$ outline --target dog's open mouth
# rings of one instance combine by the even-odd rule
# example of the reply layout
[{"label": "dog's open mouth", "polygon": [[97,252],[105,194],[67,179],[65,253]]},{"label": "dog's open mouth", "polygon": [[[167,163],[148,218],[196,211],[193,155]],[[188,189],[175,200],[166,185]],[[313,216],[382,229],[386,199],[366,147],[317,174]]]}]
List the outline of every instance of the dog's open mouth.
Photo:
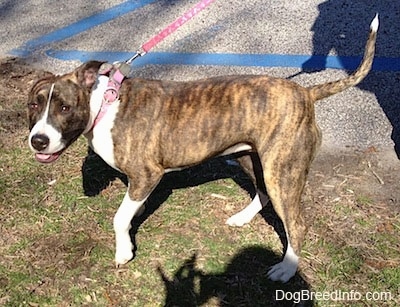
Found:
[{"label": "dog's open mouth", "polygon": [[35,154],[35,158],[38,162],[43,163],[51,163],[57,160],[60,156],[63,151],[64,150],[61,150],[55,153],[50,154],[38,153]]}]

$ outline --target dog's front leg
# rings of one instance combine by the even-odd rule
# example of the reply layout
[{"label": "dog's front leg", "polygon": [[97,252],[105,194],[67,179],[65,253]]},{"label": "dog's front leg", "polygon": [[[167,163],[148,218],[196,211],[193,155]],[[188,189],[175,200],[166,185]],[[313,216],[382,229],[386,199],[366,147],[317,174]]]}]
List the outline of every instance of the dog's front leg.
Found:
[{"label": "dog's front leg", "polygon": [[126,263],[133,258],[133,245],[130,236],[129,231],[131,227],[131,222],[134,216],[141,211],[140,209],[148,197],[147,195],[143,200],[137,201],[133,201],[129,195],[129,187],[120,206],[114,217],[113,223],[114,227],[116,242],[116,247],[115,260],[116,266],[118,266]]},{"label": "dog's front leg", "polygon": [[130,163],[128,162],[131,168],[126,167],[127,173],[129,180],[128,189],[118,210],[114,217],[114,228],[116,239],[116,247],[115,262],[117,266],[127,263],[133,256],[133,246],[129,232],[131,228],[131,222],[134,216],[142,213],[141,208],[164,174],[164,169],[156,163],[138,164]]}]

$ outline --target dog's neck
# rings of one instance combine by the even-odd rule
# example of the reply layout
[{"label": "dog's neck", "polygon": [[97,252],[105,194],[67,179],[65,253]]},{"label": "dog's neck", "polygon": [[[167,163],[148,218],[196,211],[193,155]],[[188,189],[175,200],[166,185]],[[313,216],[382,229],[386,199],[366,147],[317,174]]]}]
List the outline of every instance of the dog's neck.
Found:
[{"label": "dog's neck", "polygon": [[89,106],[90,108],[90,113],[89,120],[85,129],[83,133],[84,135],[90,133],[106,113],[107,109],[110,104],[104,100],[104,94],[108,87],[108,83],[109,77],[104,75],[100,75],[97,80],[92,89]]}]

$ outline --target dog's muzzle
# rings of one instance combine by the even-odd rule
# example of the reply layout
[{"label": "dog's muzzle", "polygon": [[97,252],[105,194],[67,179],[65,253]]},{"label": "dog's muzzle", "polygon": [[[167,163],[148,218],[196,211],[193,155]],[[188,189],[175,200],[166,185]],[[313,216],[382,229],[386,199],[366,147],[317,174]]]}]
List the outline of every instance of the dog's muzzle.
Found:
[{"label": "dog's muzzle", "polygon": [[36,134],[31,137],[30,143],[31,147],[35,153],[35,158],[38,162],[43,163],[50,163],[56,161],[60,156],[64,150],[65,149],[62,149],[56,152],[52,153],[43,153],[43,150],[44,151],[49,147],[50,141],[49,137],[43,134]]}]

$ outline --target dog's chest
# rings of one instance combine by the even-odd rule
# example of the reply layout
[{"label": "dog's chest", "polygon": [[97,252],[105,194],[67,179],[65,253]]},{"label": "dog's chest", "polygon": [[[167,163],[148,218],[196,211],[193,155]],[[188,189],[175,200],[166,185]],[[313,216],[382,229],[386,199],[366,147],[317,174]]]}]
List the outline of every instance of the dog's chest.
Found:
[{"label": "dog's chest", "polygon": [[89,143],[92,148],[107,164],[116,169],[118,169],[115,164],[114,148],[114,144],[112,136],[112,129],[116,120],[116,116],[118,111],[119,104],[119,100],[117,100],[108,107],[107,112],[104,116],[94,128],[91,134],[88,138]]}]

